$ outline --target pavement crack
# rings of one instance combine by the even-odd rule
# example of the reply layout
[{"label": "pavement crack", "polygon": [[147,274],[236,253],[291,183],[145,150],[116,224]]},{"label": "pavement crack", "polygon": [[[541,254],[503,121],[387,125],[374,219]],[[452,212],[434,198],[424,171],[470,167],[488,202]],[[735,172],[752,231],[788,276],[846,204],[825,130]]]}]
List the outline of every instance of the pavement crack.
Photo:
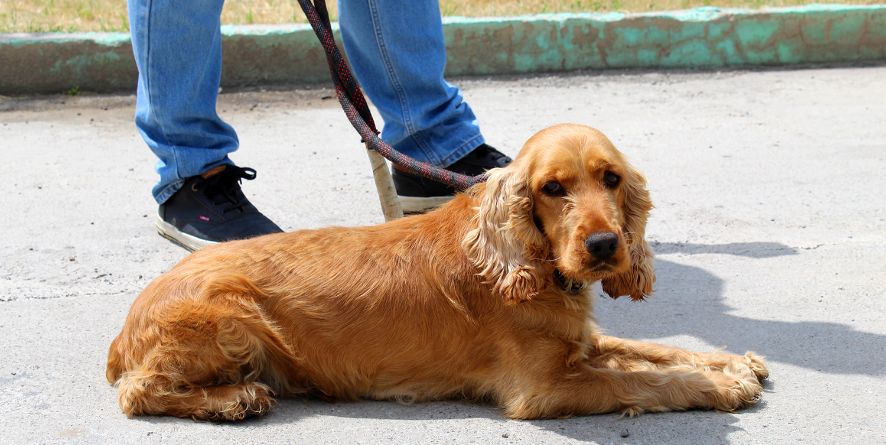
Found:
[{"label": "pavement crack", "polygon": [[54,300],[76,298],[95,296],[99,295],[104,296],[120,295],[129,292],[128,290],[120,290],[116,291],[105,291],[83,292],[73,292],[61,294],[42,296],[27,296],[23,297],[7,296],[0,296],[0,303],[6,303],[18,301],[37,301]]}]

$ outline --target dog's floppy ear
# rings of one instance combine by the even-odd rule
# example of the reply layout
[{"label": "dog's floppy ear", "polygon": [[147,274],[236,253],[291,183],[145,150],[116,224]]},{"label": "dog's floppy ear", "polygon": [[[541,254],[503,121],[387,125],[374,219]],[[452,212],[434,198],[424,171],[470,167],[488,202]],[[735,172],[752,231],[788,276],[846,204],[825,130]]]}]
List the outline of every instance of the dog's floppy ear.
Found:
[{"label": "dog's floppy ear", "polygon": [[473,221],[473,228],[467,234],[462,244],[470,260],[479,268],[481,276],[509,303],[518,303],[529,300],[549,284],[551,275],[544,266],[544,260],[548,255],[548,241],[535,225],[533,218],[533,204],[526,172],[514,164],[508,167],[490,170],[484,187],[479,188],[479,207]]},{"label": "dog's floppy ear", "polygon": [[652,203],[646,187],[646,181],[642,174],[633,168],[629,168],[627,173],[623,179],[623,198],[621,204],[621,210],[623,217],[623,225],[622,229],[628,246],[631,264],[628,270],[602,280],[602,285],[605,292],[614,298],[624,295],[628,295],[635,300],[641,300],[652,293],[655,277],[653,261],[653,253],[645,239],[645,228],[649,212],[652,208]]}]

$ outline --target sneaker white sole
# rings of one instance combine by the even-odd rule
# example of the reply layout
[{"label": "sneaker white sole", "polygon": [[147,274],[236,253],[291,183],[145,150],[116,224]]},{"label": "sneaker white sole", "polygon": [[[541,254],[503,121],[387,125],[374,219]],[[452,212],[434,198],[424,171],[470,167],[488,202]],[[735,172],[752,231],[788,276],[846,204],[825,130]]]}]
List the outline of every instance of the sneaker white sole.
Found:
[{"label": "sneaker white sole", "polygon": [[174,226],[162,220],[162,219],[158,214],[155,224],[159,234],[190,251],[194,251],[207,246],[216,244],[218,243],[198,238],[180,231]]},{"label": "sneaker white sole", "polygon": [[398,196],[402,210],[404,214],[418,214],[427,212],[435,209],[452,200],[454,196],[422,197]]}]

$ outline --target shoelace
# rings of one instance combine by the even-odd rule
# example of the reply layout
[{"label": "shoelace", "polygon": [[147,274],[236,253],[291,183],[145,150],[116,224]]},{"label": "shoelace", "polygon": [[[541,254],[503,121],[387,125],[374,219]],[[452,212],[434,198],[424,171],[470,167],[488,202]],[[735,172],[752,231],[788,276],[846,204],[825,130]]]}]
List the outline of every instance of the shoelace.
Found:
[{"label": "shoelace", "polygon": [[[479,174],[488,169],[506,165],[507,156],[487,145],[483,144],[475,149],[459,161],[449,167],[466,174]],[[473,170],[478,167],[480,170],[476,172]],[[468,171],[461,170],[467,167]]]},{"label": "shoelace", "polygon": [[483,156],[493,161],[497,165],[502,165],[504,161],[503,160],[508,157],[502,153],[498,152],[497,151],[486,146],[482,146],[481,150],[484,150]]},{"label": "shoelace", "polygon": [[205,180],[205,189],[207,196],[213,200],[213,204],[219,206],[224,206],[221,210],[223,215],[233,211],[244,212],[244,202],[243,195],[238,186],[243,179],[252,180],[256,178],[256,170],[247,167],[243,168],[231,165],[228,165],[224,170],[210,177]]}]

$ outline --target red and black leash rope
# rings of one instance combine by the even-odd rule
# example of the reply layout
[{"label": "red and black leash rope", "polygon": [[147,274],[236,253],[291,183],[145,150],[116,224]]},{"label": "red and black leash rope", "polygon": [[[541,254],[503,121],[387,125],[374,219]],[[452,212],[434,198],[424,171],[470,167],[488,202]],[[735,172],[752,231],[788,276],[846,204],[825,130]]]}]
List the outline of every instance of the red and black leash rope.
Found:
[{"label": "red and black leash rope", "polygon": [[348,119],[370,149],[374,150],[397,166],[431,180],[451,186],[458,190],[464,190],[477,183],[485,181],[487,175],[469,176],[456,173],[419,161],[399,152],[381,139],[364,96],[346,61],[342,56],[335,42],[325,0],[298,0],[301,7],[325,51],[330,74],[336,90],[336,95]]}]

